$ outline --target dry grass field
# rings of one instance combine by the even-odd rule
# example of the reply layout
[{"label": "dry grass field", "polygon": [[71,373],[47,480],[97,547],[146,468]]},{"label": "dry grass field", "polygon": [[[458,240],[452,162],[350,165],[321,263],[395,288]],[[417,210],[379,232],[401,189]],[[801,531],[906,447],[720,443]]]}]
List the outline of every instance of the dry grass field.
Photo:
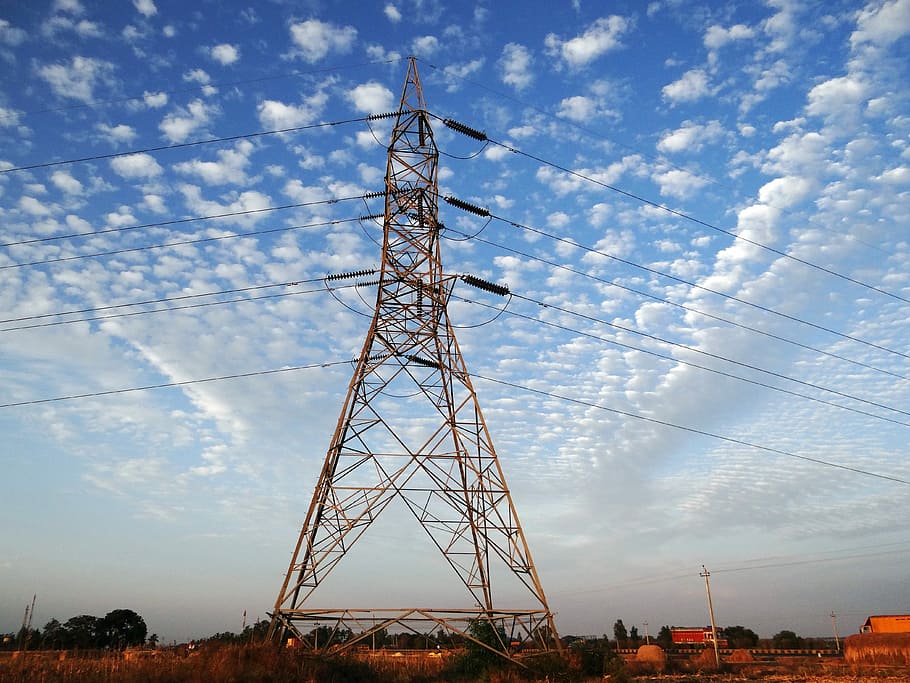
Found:
[{"label": "dry grass field", "polygon": [[629,664],[604,677],[585,676],[578,670],[553,666],[533,672],[517,667],[497,668],[474,672],[458,663],[456,654],[447,658],[388,654],[384,656],[322,660],[297,652],[280,651],[267,645],[211,647],[194,653],[164,650],[127,653],[90,654],[30,653],[0,658],[0,683],[362,683],[432,683],[446,681],[513,683],[538,680],[619,683],[730,683],[750,681],[766,681],[779,683],[910,683],[910,667],[852,665],[841,660],[816,661],[809,658],[796,658],[782,662],[727,664],[722,672],[700,669],[697,662],[691,663],[691,670],[656,675]]}]

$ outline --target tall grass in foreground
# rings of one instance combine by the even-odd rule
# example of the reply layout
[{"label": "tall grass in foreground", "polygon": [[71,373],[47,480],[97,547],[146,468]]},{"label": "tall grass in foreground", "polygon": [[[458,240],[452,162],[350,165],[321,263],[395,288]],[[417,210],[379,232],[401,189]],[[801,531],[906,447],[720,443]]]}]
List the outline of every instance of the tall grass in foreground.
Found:
[{"label": "tall grass in foreground", "polygon": [[509,664],[476,671],[457,656],[447,657],[403,656],[318,658],[299,651],[282,650],[270,645],[228,645],[201,649],[189,655],[163,651],[143,656],[125,656],[118,652],[97,657],[80,657],[78,653],[69,653],[64,659],[33,653],[0,661],[0,683],[287,683],[426,683],[457,680],[485,680],[491,683],[506,683],[528,680],[525,670]]}]

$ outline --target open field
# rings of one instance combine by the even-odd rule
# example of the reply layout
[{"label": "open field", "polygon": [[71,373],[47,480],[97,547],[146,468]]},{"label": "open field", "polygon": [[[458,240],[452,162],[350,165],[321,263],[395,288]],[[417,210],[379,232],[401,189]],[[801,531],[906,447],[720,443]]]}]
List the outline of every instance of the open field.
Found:
[{"label": "open field", "polygon": [[44,652],[24,653],[5,653],[0,660],[0,683],[187,683],[201,681],[240,683],[346,683],[375,681],[379,683],[429,683],[435,681],[486,681],[500,683],[538,680],[561,681],[588,681],[686,683],[732,683],[738,681],[769,681],[779,683],[905,683],[910,680],[910,667],[855,667],[833,658],[821,660],[808,657],[725,665],[723,672],[699,671],[697,661],[686,664],[691,669],[670,674],[649,674],[630,665],[617,669],[608,677],[586,675],[576,668],[561,668],[552,661],[535,671],[512,667],[473,671],[459,662],[457,653],[446,657],[428,657],[424,655],[388,652],[383,655],[322,660],[297,652],[280,651],[268,646],[227,646],[189,654],[184,651],[167,650],[101,654]]}]

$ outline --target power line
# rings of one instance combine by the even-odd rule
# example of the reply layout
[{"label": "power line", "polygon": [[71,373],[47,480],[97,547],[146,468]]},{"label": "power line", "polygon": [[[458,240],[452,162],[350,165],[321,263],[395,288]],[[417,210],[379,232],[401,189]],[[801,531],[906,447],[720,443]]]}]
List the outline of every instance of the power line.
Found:
[{"label": "power line", "polygon": [[446,227],[447,231],[453,232],[516,255],[607,285],[662,303],[710,318],[729,325],[835,359],[900,379],[910,380],[910,377],[860,361],[769,332],[720,316],[609,280],[545,258],[528,253],[500,243]]},{"label": "power line", "polygon": [[[711,573],[730,573],[816,564],[903,554],[910,551],[910,547],[893,550],[845,555],[837,557],[795,559],[787,561],[773,562],[765,562],[746,567],[713,569]],[[564,596],[603,592],[617,589],[684,580],[691,580],[693,572],[680,570],[680,573],[666,574],[641,578],[582,590],[570,591],[562,591],[554,594]],[[851,548],[837,551],[828,551],[828,554],[848,552],[852,552]],[[746,562],[757,562],[754,560]]]},{"label": "power line", "polygon": [[544,165],[617,193],[621,195],[675,216],[726,235],[734,239],[739,240],[822,272],[903,302],[910,303],[909,299],[831,269],[809,261],[743,236],[682,211],[670,208],[663,204],[581,173],[489,137],[484,132],[478,131],[458,122],[432,114],[435,118],[454,130],[474,139],[499,146],[508,151],[525,157]]},{"label": "power line", "polygon": [[523,385],[517,383],[472,373],[473,377],[512,388],[579,405],[671,428],[770,453],[817,464],[866,476],[906,485],[910,485],[910,481],[895,476],[885,475],[854,467],[831,462],[790,452],[784,450],[710,432],[700,429],[677,424],[613,408],[589,401],[575,398]]},{"label": "power line", "polygon": [[[230,81],[217,81],[191,87],[167,90],[160,90],[154,86],[154,92],[169,95],[173,95],[200,91],[208,87],[218,88],[259,83],[276,80],[321,74],[382,64],[391,64],[401,61],[400,57],[359,63],[314,69],[303,71],[299,70],[252,78]],[[0,115],[0,119],[11,118],[15,116],[29,116],[37,114],[50,113],[83,109],[96,109],[112,104],[117,104],[145,100],[145,94],[102,100],[96,100],[90,103],[83,103]]]},{"label": "power line", "polygon": [[[731,379],[839,409],[903,426],[910,427],[910,423],[797,392],[788,389],[674,357],[560,324],[510,310],[504,310],[505,314],[578,335],[648,355],[677,364],[691,367]],[[514,297],[534,303],[545,308],[549,308],[594,322],[613,327],[668,344],[699,353],[766,374],[886,410],[906,415],[910,413],[893,407],[864,399],[833,389],[794,378],[786,375],[747,364],[681,344],[659,339],[650,335],[618,326],[609,322],[513,293]],[[462,299],[476,305],[492,308],[496,307],[479,302]]]},{"label": "power line", "polygon": [[359,218],[338,219],[263,230],[212,237],[176,241],[108,251],[62,257],[40,261],[12,264],[0,265],[0,270],[45,265],[91,258],[105,257],[127,253],[214,242],[245,237],[252,237],[289,231],[347,223],[362,220]]},{"label": "power line", "polygon": [[718,290],[713,289],[662,271],[642,265],[606,252],[553,234],[541,229],[529,226],[489,213],[491,218],[501,221],[515,227],[544,236],[548,238],[615,261],[686,285],[762,311],[864,345],[895,355],[910,359],[910,355],[815,323],[805,320]]},{"label": "power line", "polygon": [[[229,304],[262,301],[321,292],[328,292],[359,286],[356,284],[337,286],[282,293],[198,303],[179,306],[172,306],[164,308],[96,316],[18,326],[0,329],[0,333],[7,332],[50,327],[68,324],[86,322],[92,322],[159,313],[196,309]],[[106,308],[117,308],[123,306],[133,306],[138,304],[123,304],[119,306],[103,307],[97,311]],[[165,298],[157,301],[164,302],[175,300]],[[189,295],[190,296],[209,296],[213,294]],[[289,283],[292,284],[300,284],[313,281],[303,281],[299,283]],[[266,287],[282,286],[280,285],[267,285]],[[175,297],[179,299],[188,297]],[[323,280],[322,277],[315,281]]]},{"label": "power line", "polygon": [[[429,67],[437,71],[441,71],[447,78],[460,81],[491,93],[495,96],[518,104],[556,122],[561,126],[568,126],[594,138],[606,141],[611,144],[646,158],[653,162],[658,161],[676,170],[680,170],[721,188],[729,190],[735,190],[733,186],[727,184],[710,175],[692,173],[691,170],[670,161],[664,155],[655,155],[650,152],[630,145],[584,126],[573,120],[556,115],[549,111],[526,101],[477,81],[450,72],[433,64],[423,62]],[[862,240],[853,235],[848,235],[848,239],[878,252],[887,253],[884,249],[874,244]],[[784,213],[793,214],[788,208],[780,206],[772,201],[762,203]],[[819,225],[822,229],[843,237],[841,233],[825,225]],[[477,155],[466,157],[452,157],[462,159],[470,159]]]},{"label": "power line", "polygon": [[112,233],[122,233],[135,230],[156,227],[163,227],[188,223],[192,222],[252,215],[282,210],[320,205],[329,205],[356,199],[366,199],[372,195],[363,195],[295,203],[273,206],[257,209],[242,210],[202,216],[197,216],[100,230],[89,232],[73,233],[35,238],[0,244],[0,248],[48,242],[66,239],[72,239],[89,238]]},{"label": "power line", "polygon": [[241,373],[189,380],[178,382],[164,383],[127,388],[61,396],[56,397],[0,404],[0,408],[10,408],[107,396],[157,389],[172,388],[228,380],[273,375],[281,373],[318,368],[325,368],[353,363],[353,360],[346,360],[285,367],[274,369]]},{"label": "power line", "polygon": [[324,127],[336,126],[350,123],[367,121],[382,117],[387,115],[370,115],[370,116],[284,128],[236,135],[212,138],[201,140],[135,149],[129,151],[95,155],[56,161],[51,161],[0,169],[0,174],[5,174],[22,171],[53,167],[57,166],[116,158],[143,153],[150,153],[245,139],[296,132]]},{"label": "power line", "polygon": [[[871,471],[798,454],[780,449],[669,422],[613,408],[589,401],[560,394],[478,374],[472,373],[473,377],[519,390],[651,423],[719,440],[725,442],[853,473],[910,486],[910,481],[894,476],[877,473]],[[181,387],[197,384],[252,377],[272,375],[280,373],[350,364],[355,361],[350,360],[334,361],[227,375],[120,389],[69,395],[0,404],[0,409],[67,401],[106,396],[156,389]]]},{"label": "power line", "polygon": [[502,147],[508,151],[521,155],[540,163],[604,188],[682,219],[724,234],[736,240],[742,241],[787,259],[883,295],[910,304],[910,299],[875,286],[829,268],[798,257],[786,252],[743,236],[682,211],[670,208],[663,204],[609,184],[568,168],[500,142],[487,138],[491,143]]},{"label": "power line", "polygon": [[[4,320],[0,320],[0,324],[113,310],[144,305],[150,305],[286,286],[296,286],[324,281],[327,285],[322,288],[249,297],[245,297],[168,307],[22,325],[0,329],[0,333],[50,327],[75,323],[93,322],[160,313],[189,310],[229,304],[253,302],[362,286],[357,284],[328,287],[326,278],[314,278],[295,282],[279,283],[140,301],[100,307],[57,312]],[[674,363],[691,367],[732,379],[843,410],[904,426],[910,427],[909,423],[829,401],[667,355],[542,319],[461,297],[455,297],[467,303],[497,310],[498,314],[506,313],[512,316],[645,354]],[[627,328],[565,308],[513,293],[514,296],[544,308],[548,308],[678,347],[802,385],[897,413],[910,414],[887,405],[866,400],[846,393],[741,362]]]}]

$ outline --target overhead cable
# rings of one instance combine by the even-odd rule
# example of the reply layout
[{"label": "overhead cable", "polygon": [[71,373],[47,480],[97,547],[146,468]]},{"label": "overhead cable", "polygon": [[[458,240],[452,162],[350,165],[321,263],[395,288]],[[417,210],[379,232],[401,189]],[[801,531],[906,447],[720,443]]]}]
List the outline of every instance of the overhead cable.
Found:
[{"label": "overhead cable", "polygon": [[491,218],[508,224],[514,227],[532,232],[580,249],[680,283],[724,298],[791,321],[799,323],[827,333],[895,355],[910,359],[910,354],[902,352],[823,326],[735,296],[716,290],[659,270],[645,266],[609,253],[553,234],[541,229],[522,224],[490,213]]},{"label": "overhead cable", "polygon": [[214,242],[245,237],[254,237],[263,235],[324,226],[341,224],[358,221],[360,218],[348,218],[331,220],[270,229],[188,240],[183,240],[108,251],[62,257],[40,261],[12,264],[0,265],[0,270],[24,267],[45,265],[91,258],[106,257],[126,253]]},{"label": "overhead cable", "polygon": [[368,116],[349,119],[290,127],[229,136],[217,137],[194,141],[134,149],[129,151],[95,155],[55,161],[49,161],[0,169],[0,175],[16,172],[30,170],[129,156],[142,153],[148,153],[172,150],[225,142],[296,132],[324,127],[328,127],[370,120]]},{"label": "overhead cable", "polygon": [[472,377],[527,392],[619,415],[719,440],[725,442],[833,468],[905,485],[910,485],[910,481],[896,476],[892,476],[799,454],[784,450],[710,432],[700,429],[686,426],[614,408],[586,400],[576,398],[500,379],[472,373]]},{"label": "overhead cable", "polygon": [[661,203],[596,179],[501,142],[489,138],[489,142],[509,151],[591,183],[605,188],[624,196],[682,219],[724,234],[736,240],[745,242],[779,256],[880,294],[910,304],[910,299],[818,264],[720,227],[683,211],[671,208]]},{"label": "overhead cable", "polygon": [[[572,327],[518,312],[512,309],[502,311],[509,315],[574,334],[644,354],[680,365],[691,367],[731,379],[810,401],[910,428],[910,423],[826,400],[704,365],[581,330]],[[683,344],[666,340],[562,307],[512,293],[512,297],[533,303],[543,308],[551,309],[639,336],[652,339],[668,345],[727,362],[754,371],[885,410],[909,416],[909,412],[833,389],[802,380],[783,374],[705,351]],[[477,305],[492,309],[500,310],[491,305],[469,300],[464,300]]]},{"label": "overhead cable", "polygon": [[665,304],[693,313],[760,335],[818,354],[903,380],[910,380],[908,376],[822,349],[770,332],[763,330],[711,313],[606,279],[590,273],[513,248],[491,240],[468,234],[452,228],[446,228],[448,230],[510,253],[610,286]]},{"label": "overhead cable", "polygon": [[[663,426],[774,454],[904,485],[910,485],[910,481],[897,477],[794,453],[788,451],[669,422],[613,408],[589,401],[478,374],[472,372],[472,377],[527,392]],[[108,396],[149,390],[187,386],[204,383],[263,376],[319,368],[325,368],[356,363],[353,359],[344,360],[225,375],[175,382],[61,396],[0,404],[1,409]]]}]

